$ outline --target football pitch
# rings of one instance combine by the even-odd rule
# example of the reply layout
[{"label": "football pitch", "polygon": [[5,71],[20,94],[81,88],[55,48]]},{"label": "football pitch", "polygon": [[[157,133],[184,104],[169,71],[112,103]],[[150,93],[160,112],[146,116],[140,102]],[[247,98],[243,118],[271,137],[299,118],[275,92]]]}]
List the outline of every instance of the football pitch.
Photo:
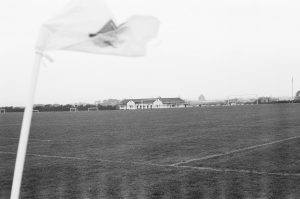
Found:
[{"label": "football pitch", "polygon": [[[233,199],[238,198],[278,198],[283,199],[300,198],[300,104],[279,104],[277,105],[265,105],[218,107],[124,111],[34,113],[22,184],[21,198],[78,198],[82,199],[103,198],[126,198],[130,199],[159,198]],[[22,114],[18,113],[8,113],[0,115],[0,199],[9,198],[19,135],[21,126]]]}]

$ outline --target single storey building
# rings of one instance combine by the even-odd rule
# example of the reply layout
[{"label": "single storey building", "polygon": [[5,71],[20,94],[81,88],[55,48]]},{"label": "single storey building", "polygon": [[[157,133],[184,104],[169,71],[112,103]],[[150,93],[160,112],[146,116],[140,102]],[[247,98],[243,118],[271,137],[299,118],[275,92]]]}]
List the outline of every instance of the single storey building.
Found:
[{"label": "single storey building", "polygon": [[119,105],[119,109],[122,110],[126,110],[145,109],[151,109],[170,108],[182,108],[187,107],[187,103],[183,100],[180,98],[147,98],[145,99],[126,99],[121,101]]}]

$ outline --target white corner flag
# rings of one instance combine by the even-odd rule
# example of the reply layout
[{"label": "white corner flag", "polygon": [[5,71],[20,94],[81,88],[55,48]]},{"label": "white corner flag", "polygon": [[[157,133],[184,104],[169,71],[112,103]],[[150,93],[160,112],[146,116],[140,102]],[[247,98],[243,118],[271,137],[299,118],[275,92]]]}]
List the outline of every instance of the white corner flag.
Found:
[{"label": "white corner flag", "polygon": [[42,26],[40,36],[36,45],[36,49],[41,52],[51,50],[70,50],[87,52],[91,53],[108,54],[112,54],[122,56],[143,56],[146,52],[146,44],[158,34],[159,23],[156,18],[149,16],[131,16],[128,20],[121,24],[117,24],[109,10],[102,0],[72,0],[69,4],[59,15],[48,21]]},{"label": "white corner flag", "polygon": [[36,57],[32,77],[29,95],[24,114],[18,148],[11,193],[11,199],[19,199],[23,172],[26,153],[31,123],[34,100],[35,93],[38,77],[41,59],[48,56],[45,53],[52,50],[61,50],[80,51],[90,53],[105,54],[123,56],[143,56],[146,52],[147,43],[158,34],[159,22],[156,18],[149,16],[133,16],[123,23],[117,24],[111,13],[103,0],[72,0],[57,16],[43,24],[36,46]]}]

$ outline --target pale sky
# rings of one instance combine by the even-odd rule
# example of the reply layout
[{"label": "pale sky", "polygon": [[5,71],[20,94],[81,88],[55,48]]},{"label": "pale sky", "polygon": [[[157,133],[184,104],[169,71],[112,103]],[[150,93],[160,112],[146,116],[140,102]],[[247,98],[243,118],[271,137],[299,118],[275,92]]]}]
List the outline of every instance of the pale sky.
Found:
[{"label": "pale sky", "polygon": [[[226,98],[230,95],[254,94],[260,96],[291,96],[291,77],[294,76],[294,85],[295,91],[300,89],[300,1],[296,0],[158,0],[108,0],[108,4],[118,22],[122,22],[131,15],[136,14],[154,15],[162,22],[158,38],[151,43],[146,57],[138,58],[129,58],[73,52],[57,51],[49,53],[56,62],[52,63],[45,61],[46,65],[41,68],[35,103],[56,103],[91,102],[102,99],[113,98],[121,99],[126,98],[169,97],[181,97],[185,99],[196,99],[202,93],[209,99]],[[39,29],[43,22],[50,18],[61,9],[68,0],[1,0],[0,5],[0,106],[13,105],[25,105],[28,93],[29,82],[34,58],[34,47]]]}]

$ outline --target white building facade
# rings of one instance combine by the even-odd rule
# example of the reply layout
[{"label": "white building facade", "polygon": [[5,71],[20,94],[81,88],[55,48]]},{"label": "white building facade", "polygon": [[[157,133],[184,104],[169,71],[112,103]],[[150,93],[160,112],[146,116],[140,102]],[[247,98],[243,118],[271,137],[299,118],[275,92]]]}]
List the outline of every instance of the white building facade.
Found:
[{"label": "white building facade", "polygon": [[121,102],[119,105],[119,109],[122,110],[127,110],[146,109],[152,109],[171,108],[182,108],[187,107],[187,105],[185,101],[180,98],[151,98],[147,99],[126,99],[122,101]]}]

